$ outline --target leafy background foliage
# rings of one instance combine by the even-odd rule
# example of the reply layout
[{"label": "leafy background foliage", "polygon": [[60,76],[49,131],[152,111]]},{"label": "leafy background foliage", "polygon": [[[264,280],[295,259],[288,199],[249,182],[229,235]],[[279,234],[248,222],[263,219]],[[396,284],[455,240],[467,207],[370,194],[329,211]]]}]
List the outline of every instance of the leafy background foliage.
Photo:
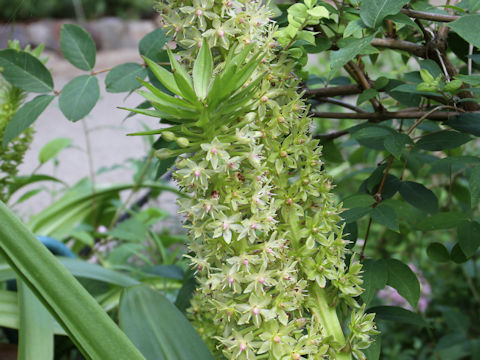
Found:
[{"label": "leafy background foliage", "polygon": [[[304,95],[310,102],[316,137],[322,141],[325,166],[336,182],[335,193],[344,206],[345,231],[364,266],[364,293],[361,298],[370,312],[374,312],[382,333],[366,354],[368,359],[476,359],[480,353],[478,317],[480,303],[478,270],[480,179],[479,34],[480,0],[467,0],[446,2],[375,0],[325,2],[306,0],[305,4],[284,2],[273,7],[280,27],[277,39],[297,61],[296,73],[302,81]],[[160,178],[172,164],[172,159],[154,159],[153,151],[176,145],[153,137],[156,132],[148,132],[153,149],[146,157],[149,166],[140,168],[136,183],[93,192],[90,184],[81,183],[66,193],[63,198],[29,221],[29,228],[36,233],[74,241],[73,248],[78,255],[85,246],[93,248],[98,239],[116,239],[115,247],[101,262],[104,267],[125,271],[133,278],[119,280],[116,273],[81,265],[83,277],[110,283],[106,288],[90,281],[83,283],[106,310],[117,308],[123,288],[142,282],[160,291],[183,312],[195,286],[178,246],[185,238],[152,230],[152,224],[165,215],[160,209],[134,210],[126,221],[118,223],[119,191],[148,187],[154,192],[175,190],[153,184],[152,180]],[[95,106],[99,96],[94,45],[89,34],[76,25],[64,25],[61,42],[64,57],[86,73],[74,79],[61,90],[54,90],[54,83],[46,66],[26,51],[0,50],[0,64],[3,77],[18,88],[40,95],[24,104],[8,125],[2,142],[7,143],[23,132],[56,97],[66,119],[79,122]],[[141,86],[137,79],[146,79],[163,89],[154,76],[168,59],[164,46],[167,40],[162,30],[158,28],[139,43],[139,53],[149,59],[146,64],[123,64],[109,71],[105,84],[108,92],[131,92]],[[143,347],[138,340],[153,330],[137,326],[152,313],[161,317],[170,304],[154,298],[159,294],[137,285],[124,293],[120,307],[120,324],[147,358],[160,358],[155,349],[165,341],[163,337]],[[2,305],[10,306],[11,312],[0,319],[3,325],[17,324],[18,311],[8,293]],[[50,161],[68,143],[58,140],[40,154],[41,162]],[[34,175],[17,179],[12,194],[30,182],[61,180]],[[145,291],[145,313],[138,312],[132,318],[131,299]],[[146,100],[130,113],[150,114],[152,104]],[[308,13],[307,6],[322,5],[330,15]],[[179,321],[178,338],[192,330]],[[27,294],[21,306],[29,306],[28,293],[23,285],[20,294]],[[98,234],[95,224],[108,227],[107,234]],[[321,21],[308,25],[308,16],[322,17]],[[132,258],[144,265],[139,269],[131,265]],[[97,215],[91,211],[92,198],[96,203]],[[200,71],[194,86],[202,86]],[[51,334],[62,331],[54,327]]]}]

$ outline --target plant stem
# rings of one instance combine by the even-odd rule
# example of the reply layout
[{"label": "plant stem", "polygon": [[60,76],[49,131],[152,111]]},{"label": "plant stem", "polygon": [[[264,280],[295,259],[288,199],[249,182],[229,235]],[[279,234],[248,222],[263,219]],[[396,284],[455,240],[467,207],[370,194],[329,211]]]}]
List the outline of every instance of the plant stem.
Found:
[{"label": "plant stem", "polygon": [[[336,307],[331,307],[329,304],[328,297],[325,289],[320,288],[320,286],[315,283],[312,290],[316,300],[316,306],[311,309],[313,314],[322,326],[328,336],[332,336],[336,342],[343,345],[343,348],[348,349],[343,331],[336,312]],[[336,360],[351,360],[352,358],[350,352],[340,351],[336,356]]]},{"label": "plant stem", "polygon": [[147,173],[149,167],[153,159],[155,151],[151,150],[149,153],[147,160],[144,165],[138,178],[125,202],[123,202],[121,207],[117,210],[109,226],[109,229],[112,229],[115,225],[122,214],[124,210],[125,210],[135,194],[137,193],[140,188],[143,181]]},{"label": "plant stem", "polygon": [[85,137],[86,143],[86,150],[88,161],[89,166],[90,178],[92,185],[92,203],[94,219],[94,223],[95,229],[98,225],[98,205],[96,192],[95,187],[96,189],[96,182],[94,166],[93,161],[93,156],[90,138],[90,134],[85,119],[82,119],[81,122]]}]

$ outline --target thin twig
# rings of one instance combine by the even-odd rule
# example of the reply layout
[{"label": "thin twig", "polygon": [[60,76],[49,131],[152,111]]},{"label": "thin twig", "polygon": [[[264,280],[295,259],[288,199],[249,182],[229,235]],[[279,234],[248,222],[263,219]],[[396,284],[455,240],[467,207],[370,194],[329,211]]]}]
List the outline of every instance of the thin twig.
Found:
[{"label": "thin twig", "polygon": [[361,108],[347,102],[330,97],[327,97],[323,98],[316,98],[314,99],[320,102],[327,103],[328,103],[344,107],[354,111],[358,113],[368,113],[367,111]]},{"label": "thin twig", "polygon": [[95,171],[93,161],[93,155],[91,143],[90,138],[90,133],[87,126],[85,118],[81,120],[81,121],[84,134],[86,142],[86,151],[88,160],[89,168],[90,178],[92,185],[92,202],[94,221],[95,229],[98,225],[98,204],[96,190],[96,182]]},{"label": "thin twig", "polygon": [[372,217],[370,217],[369,220],[367,228],[366,233],[362,247],[360,254],[360,260],[363,260],[364,258],[364,254],[366,246],[370,232],[370,230],[372,222]]},{"label": "thin twig", "polygon": [[385,48],[398,50],[402,50],[419,57],[426,58],[427,48],[423,45],[407,41],[389,38],[374,38],[371,43],[372,46],[379,48]]},{"label": "thin twig", "polygon": [[154,156],[155,151],[152,149],[149,154],[147,159],[143,167],[139,176],[125,202],[122,203],[122,205],[116,212],[110,223],[109,227],[110,231],[115,225],[125,209],[126,209],[133,197],[137,192],[140,188],[147,173]]},{"label": "thin twig", "polygon": [[333,133],[322,134],[318,134],[313,136],[313,138],[318,139],[324,140],[326,141],[335,139],[348,134],[350,132],[347,130],[340,130],[342,131],[331,132]]},{"label": "thin twig", "polygon": [[308,98],[321,98],[337,96],[343,96],[356,95],[362,93],[363,89],[360,85],[356,84],[349,85],[345,85],[339,86],[327,87],[316,89],[305,89],[305,96]]}]

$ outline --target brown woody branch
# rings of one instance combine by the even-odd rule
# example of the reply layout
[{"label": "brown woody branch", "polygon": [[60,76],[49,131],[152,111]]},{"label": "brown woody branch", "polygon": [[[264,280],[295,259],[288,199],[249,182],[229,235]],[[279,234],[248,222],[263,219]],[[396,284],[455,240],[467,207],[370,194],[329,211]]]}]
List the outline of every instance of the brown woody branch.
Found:
[{"label": "brown woody branch", "polygon": [[316,89],[306,89],[305,94],[306,98],[314,98],[318,99],[337,96],[343,96],[356,95],[362,93],[363,89],[360,85],[356,84],[348,85],[329,87],[322,88]]},{"label": "brown woody branch", "polygon": [[456,20],[460,18],[459,16],[442,14],[433,13],[413,10],[409,9],[402,9],[401,12],[412,18],[419,19],[434,21],[441,22],[451,22]]},{"label": "brown woody branch", "polygon": [[378,48],[385,48],[405,51],[411,54],[422,58],[426,58],[428,56],[428,52],[427,48],[423,45],[411,42],[396,39],[388,38],[376,38],[372,41],[371,45]]},{"label": "brown woody branch", "polygon": [[[428,114],[430,112],[422,111],[406,111],[386,112],[376,113],[378,112],[368,113],[350,113],[328,112],[321,112],[313,111],[309,113],[314,117],[333,119],[369,120],[371,122],[379,122],[394,119],[418,119],[427,115],[427,119],[435,121],[445,121],[455,116],[462,114],[461,112],[451,112],[445,111]],[[472,113],[480,114],[480,112],[474,112]]]}]

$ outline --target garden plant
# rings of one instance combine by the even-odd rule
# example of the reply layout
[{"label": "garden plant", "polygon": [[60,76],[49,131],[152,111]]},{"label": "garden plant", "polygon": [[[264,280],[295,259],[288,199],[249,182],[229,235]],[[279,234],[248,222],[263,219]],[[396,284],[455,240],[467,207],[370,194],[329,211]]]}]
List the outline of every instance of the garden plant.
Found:
[{"label": "garden plant", "polygon": [[[480,199],[480,13],[480,1],[352,0],[339,1],[164,0],[155,4],[162,25],[138,43],[142,62],[124,64],[108,69],[97,69],[95,42],[83,28],[72,23],[62,26],[60,42],[64,58],[84,73],[57,90],[40,47],[22,49],[16,40],[0,52],[1,94],[0,132],[2,136],[0,195],[0,281],[10,280],[0,292],[0,326],[19,331],[4,330],[6,340],[17,345],[20,359],[399,359],[478,359],[480,352],[478,250],[480,243],[479,203]],[[11,210],[21,192],[23,202],[40,192],[25,187],[42,182],[62,183],[61,179],[35,173],[18,176],[18,168],[34,134],[31,125],[56,100],[66,120],[83,122],[100,98],[99,74],[108,73],[104,81],[107,93],[136,92],[146,99],[135,108],[122,107],[129,122],[142,114],[149,128],[132,136],[143,136],[148,146],[145,157],[135,161],[136,172],[132,183],[103,187],[85,179],[65,191],[59,199],[23,224]],[[154,226],[166,213],[147,202],[166,191],[176,193],[185,237]],[[54,159],[70,142],[58,138],[47,145],[38,156],[41,164]],[[70,258],[54,256],[56,246],[63,249],[66,242],[72,251]],[[45,247],[34,235],[54,237],[58,242],[43,239]],[[121,191],[131,191],[126,201],[122,202]],[[143,190],[143,196],[134,204],[131,200]]]}]

